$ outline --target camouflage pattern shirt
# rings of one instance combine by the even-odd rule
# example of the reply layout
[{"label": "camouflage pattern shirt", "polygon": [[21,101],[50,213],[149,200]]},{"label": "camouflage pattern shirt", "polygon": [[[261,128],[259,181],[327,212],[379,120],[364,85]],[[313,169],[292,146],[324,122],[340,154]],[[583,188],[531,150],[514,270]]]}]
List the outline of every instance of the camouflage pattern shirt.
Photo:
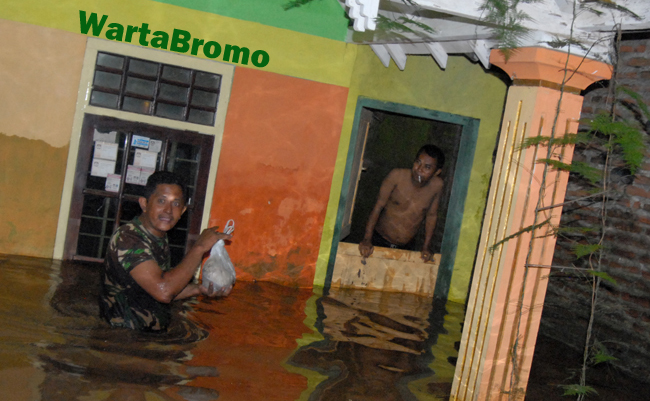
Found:
[{"label": "camouflage pattern shirt", "polygon": [[129,328],[144,331],[166,331],[171,319],[171,306],[157,301],[136,283],[130,274],[131,270],[143,262],[154,260],[164,272],[170,270],[170,253],[167,237],[159,238],[148,232],[142,225],[138,217],[130,222],[119,227],[111,238],[105,260],[105,270],[100,301],[100,312],[103,318],[113,326]]}]

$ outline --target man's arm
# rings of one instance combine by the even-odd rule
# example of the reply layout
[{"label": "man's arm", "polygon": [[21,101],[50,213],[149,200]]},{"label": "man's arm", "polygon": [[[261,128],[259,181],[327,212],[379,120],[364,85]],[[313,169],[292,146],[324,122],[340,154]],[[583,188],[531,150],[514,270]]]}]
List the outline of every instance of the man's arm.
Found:
[{"label": "man's arm", "polygon": [[440,190],[435,196],[429,209],[427,212],[425,219],[425,238],[421,254],[421,257],[424,262],[431,261],[433,258],[433,254],[430,249],[430,244],[436,225],[440,194]]},{"label": "man's arm", "polygon": [[187,285],[194,275],[195,270],[202,260],[204,254],[210,250],[212,246],[220,239],[228,240],[232,238],[231,235],[217,232],[216,227],[205,229],[201,234],[195,245],[188,252],[180,263],[174,268],[169,271],[164,272],[154,260],[149,260],[142,263],[133,268],[130,273],[136,282],[148,293],[159,302],[168,303],[176,299],[180,299],[201,294],[210,295],[217,295],[205,293],[197,286],[193,284]]},{"label": "man's arm", "polygon": [[389,199],[391,194],[397,183],[396,178],[397,170],[393,169],[382,182],[376,203],[368,219],[363,240],[360,242],[359,246],[360,254],[364,257],[368,257],[373,253],[374,249],[371,241],[373,233],[382,211],[386,205]]}]

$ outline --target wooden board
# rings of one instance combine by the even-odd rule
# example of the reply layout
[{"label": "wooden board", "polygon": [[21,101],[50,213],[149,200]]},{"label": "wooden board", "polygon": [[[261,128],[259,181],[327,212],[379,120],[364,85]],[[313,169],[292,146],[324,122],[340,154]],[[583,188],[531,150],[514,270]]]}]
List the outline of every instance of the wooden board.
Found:
[{"label": "wooden board", "polygon": [[334,269],[332,277],[331,287],[338,288],[357,288],[388,291],[413,293],[422,295],[433,296],[441,254],[434,254],[434,262],[422,262],[419,252],[378,247],[374,248],[373,254],[365,260],[366,264],[364,266],[357,244],[340,242],[338,247]]}]

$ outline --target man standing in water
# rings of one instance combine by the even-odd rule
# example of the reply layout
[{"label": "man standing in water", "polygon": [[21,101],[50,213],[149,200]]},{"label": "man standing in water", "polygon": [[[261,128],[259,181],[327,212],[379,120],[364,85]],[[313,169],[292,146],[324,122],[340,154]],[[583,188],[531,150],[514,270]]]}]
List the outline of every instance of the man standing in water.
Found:
[{"label": "man standing in water", "polygon": [[444,163],[444,155],[440,149],[434,145],[425,145],[418,151],[412,169],[393,169],[387,176],[382,183],[377,201],[370,215],[367,223],[364,237],[359,246],[360,253],[364,258],[369,256],[373,253],[374,245],[388,248],[409,249],[413,247],[412,243],[423,221],[425,221],[425,236],[421,254],[422,259],[426,262],[432,260],[433,254],[430,249],[430,244],[436,224],[439,202],[443,186],[443,180],[439,177]]},{"label": "man standing in water", "polygon": [[144,331],[166,331],[171,319],[171,301],[200,295],[213,296],[227,296],[232,287],[218,291],[198,285],[189,283],[206,252],[220,239],[231,240],[231,235],[218,232],[215,227],[205,229],[177,267],[171,268],[169,245],[166,233],[175,226],[186,209],[185,198],[185,190],[181,180],[176,174],[159,170],[150,176],[145,187],[145,194],[138,200],[143,213],[130,222],[119,227],[113,235],[110,241],[105,261],[105,270],[100,301],[100,312],[102,317],[113,326],[130,328]]}]

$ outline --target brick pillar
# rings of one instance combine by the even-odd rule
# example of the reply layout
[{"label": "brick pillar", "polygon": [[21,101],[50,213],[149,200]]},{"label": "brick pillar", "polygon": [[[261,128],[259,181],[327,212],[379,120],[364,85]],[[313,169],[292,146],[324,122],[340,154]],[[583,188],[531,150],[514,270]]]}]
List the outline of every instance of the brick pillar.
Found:
[{"label": "brick pillar", "polygon": [[[521,148],[523,139],[540,135],[557,137],[576,132],[583,99],[580,92],[593,82],[611,78],[611,67],[606,64],[543,48],[522,48],[506,61],[500,51],[492,50],[491,63],[506,71],[513,80],[508,92],[492,179],[475,267],[451,396],[450,400],[523,400],[533,355],[550,268],[539,267],[551,265],[556,237],[547,234],[549,226],[536,229],[533,241],[530,232],[523,233],[496,247],[492,246],[525,228],[549,220],[554,226],[559,223],[561,211],[559,207],[536,212],[537,208],[564,202],[568,173],[559,172],[535,161],[547,157],[548,148],[544,146]],[[573,147],[555,148],[551,157],[566,163],[571,163]],[[565,69],[569,69],[564,91],[560,91]],[[556,120],[556,109],[561,98],[560,112]],[[540,195],[542,181],[545,189]]]}]

